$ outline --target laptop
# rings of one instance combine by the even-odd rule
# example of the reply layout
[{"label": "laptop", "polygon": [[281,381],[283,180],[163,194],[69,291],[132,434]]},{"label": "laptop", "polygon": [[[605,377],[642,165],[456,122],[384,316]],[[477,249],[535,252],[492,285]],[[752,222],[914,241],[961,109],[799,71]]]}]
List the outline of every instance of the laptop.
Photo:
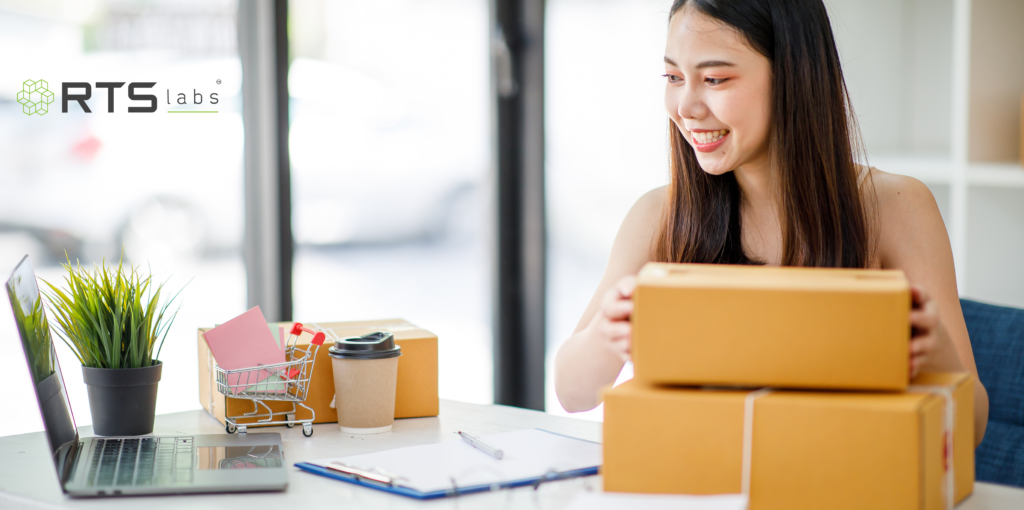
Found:
[{"label": "laptop", "polygon": [[288,486],[280,433],[271,433],[111,437],[80,437],[77,432],[35,277],[29,258],[25,255],[7,282],[7,288],[59,481],[63,491],[73,497],[119,496],[229,492],[280,491]]}]

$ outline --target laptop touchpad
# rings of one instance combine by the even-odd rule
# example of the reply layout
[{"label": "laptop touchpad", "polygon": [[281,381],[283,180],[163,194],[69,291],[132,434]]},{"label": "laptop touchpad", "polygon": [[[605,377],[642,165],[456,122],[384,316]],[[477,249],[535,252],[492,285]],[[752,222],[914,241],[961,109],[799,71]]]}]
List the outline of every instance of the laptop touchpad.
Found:
[{"label": "laptop touchpad", "polygon": [[281,452],[278,445],[259,445],[257,446],[218,446],[196,447],[196,469],[201,470],[261,469],[266,468],[278,468],[283,467]]}]

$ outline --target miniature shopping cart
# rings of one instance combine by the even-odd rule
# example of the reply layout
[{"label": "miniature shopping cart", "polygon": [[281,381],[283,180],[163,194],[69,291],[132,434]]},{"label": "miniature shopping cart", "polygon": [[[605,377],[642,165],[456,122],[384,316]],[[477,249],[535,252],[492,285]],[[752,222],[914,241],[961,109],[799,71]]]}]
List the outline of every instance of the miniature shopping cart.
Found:
[{"label": "miniature shopping cart", "polygon": [[[308,437],[313,434],[312,424],[315,419],[315,411],[304,404],[310,387],[316,355],[325,338],[325,334],[296,323],[291,330],[285,349],[286,361],[281,363],[236,369],[225,369],[215,365],[217,391],[228,397],[252,400],[254,411],[234,416],[225,416],[227,433],[246,433],[247,427],[279,425],[283,424],[290,428],[301,422],[304,436]],[[267,401],[283,401],[292,403],[291,410],[275,412],[267,405]],[[303,348],[297,347],[297,340],[303,332],[312,334],[313,338],[309,345]],[[310,418],[303,420],[295,420],[297,407],[309,410]],[[257,422],[240,424],[237,419],[253,419]],[[283,421],[273,419],[283,416]],[[267,412],[260,412],[261,405]]]}]

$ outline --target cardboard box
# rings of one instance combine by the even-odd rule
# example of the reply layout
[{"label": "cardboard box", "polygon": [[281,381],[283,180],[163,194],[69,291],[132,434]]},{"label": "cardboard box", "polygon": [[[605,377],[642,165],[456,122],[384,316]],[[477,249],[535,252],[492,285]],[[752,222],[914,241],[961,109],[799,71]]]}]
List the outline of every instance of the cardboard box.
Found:
[{"label": "cardboard box", "polygon": [[816,389],[904,390],[907,384],[910,331],[909,314],[911,303],[907,279],[900,271],[649,263],[640,271],[634,298],[632,354],[636,379],[660,384],[765,386]]},{"label": "cardboard box", "polygon": [[[363,335],[375,331],[387,331],[394,334],[396,343],[403,349],[399,359],[395,411],[395,418],[437,416],[439,412],[438,387],[438,340],[436,335],[399,318],[368,321],[325,323],[315,323],[318,328],[332,331],[340,338]],[[202,407],[223,424],[225,415],[236,416],[254,410],[250,400],[226,397],[216,390],[215,361],[202,335],[208,328],[201,328],[198,332],[199,390]],[[337,422],[337,411],[329,406],[334,396],[333,368],[328,350],[333,343],[328,339],[319,350],[314,362],[312,383],[305,404],[315,411],[315,423]],[[276,412],[291,409],[290,402],[266,402]],[[299,339],[299,345],[307,345],[313,336],[304,333]],[[298,406],[297,419],[307,419],[310,413]],[[238,423],[254,423],[256,419],[239,419]],[[282,323],[287,334],[293,323]],[[310,328],[314,323],[303,323]]]},{"label": "cardboard box", "polygon": [[[750,509],[755,510],[788,509],[946,509],[945,398],[931,393],[874,393],[778,391],[753,399],[750,456]],[[606,491],[625,492],[699,494],[738,493],[742,492],[745,408],[748,391],[659,387],[633,380],[605,392],[604,451],[603,480]],[[936,374],[915,380],[915,384],[940,384],[952,389],[955,402],[955,427],[953,433],[954,500],[959,502],[973,491],[974,469],[973,390],[971,377],[966,374]]]}]

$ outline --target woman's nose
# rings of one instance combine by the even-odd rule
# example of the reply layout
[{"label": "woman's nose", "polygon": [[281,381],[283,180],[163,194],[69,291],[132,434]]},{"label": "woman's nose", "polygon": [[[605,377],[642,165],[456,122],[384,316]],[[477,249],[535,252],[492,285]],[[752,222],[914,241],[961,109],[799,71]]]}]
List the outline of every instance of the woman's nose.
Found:
[{"label": "woman's nose", "polygon": [[677,108],[677,114],[684,119],[694,119],[698,120],[706,117],[708,113],[708,109],[699,94],[688,85],[681,88],[679,92]]}]

